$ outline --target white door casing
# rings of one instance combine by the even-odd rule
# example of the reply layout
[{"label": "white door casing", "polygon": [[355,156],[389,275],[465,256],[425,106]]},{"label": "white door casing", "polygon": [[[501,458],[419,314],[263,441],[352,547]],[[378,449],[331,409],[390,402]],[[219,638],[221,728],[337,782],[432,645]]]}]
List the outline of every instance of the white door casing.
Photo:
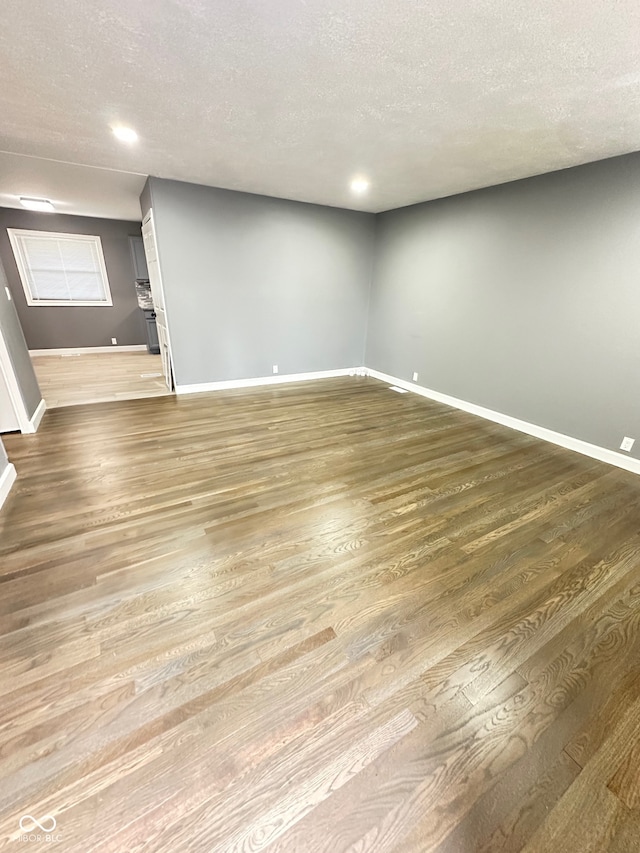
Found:
[{"label": "white door casing", "polygon": [[168,388],[173,391],[174,385],[171,349],[162,279],[157,249],[157,243],[152,210],[149,210],[143,221],[142,229],[143,241],[155,313],[162,365],[163,374]]}]

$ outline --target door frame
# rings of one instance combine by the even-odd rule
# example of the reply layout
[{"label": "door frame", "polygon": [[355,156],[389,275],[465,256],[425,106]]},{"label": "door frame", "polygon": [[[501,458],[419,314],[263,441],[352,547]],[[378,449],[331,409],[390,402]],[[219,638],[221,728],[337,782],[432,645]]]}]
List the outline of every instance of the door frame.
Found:
[{"label": "door frame", "polygon": [[[161,357],[163,361],[163,371],[169,390],[175,393],[175,380],[169,322],[166,300],[166,296],[163,283],[158,243],[153,208],[149,208],[142,221],[143,245],[148,268],[149,260],[146,254],[146,247],[144,243],[144,233],[145,227],[148,223],[153,241],[156,256],[157,284],[162,302],[161,310],[164,316],[164,321],[163,329],[166,334],[166,345],[167,353],[163,353],[164,335],[159,335],[161,352]],[[153,283],[151,288],[153,296]]]}]

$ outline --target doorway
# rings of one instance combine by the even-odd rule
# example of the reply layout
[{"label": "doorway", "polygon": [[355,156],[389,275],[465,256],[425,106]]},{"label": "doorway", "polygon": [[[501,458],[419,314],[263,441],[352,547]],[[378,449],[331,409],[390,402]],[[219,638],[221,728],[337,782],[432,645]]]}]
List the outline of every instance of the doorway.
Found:
[{"label": "doorway", "polygon": [[[173,376],[160,273],[158,267],[152,216],[145,217],[145,242],[140,227],[136,231],[131,222],[104,220],[54,214],[29,214],[25,211],[7,210],[0,224],[0,251],[19,318],[18,322],[32,345],[26,358],[37,377],[48,408],[53,408],[161,396],[173,393]],[[160,306],[160,329],[156,338],[155,306],[146,312],[139,298],[138,283],[148,282],[153,275],[153,292]],[[148,251],[153,272],[148,273],[146,255]],[[147,322],[147,314],[154,314],[153,323]]]}]

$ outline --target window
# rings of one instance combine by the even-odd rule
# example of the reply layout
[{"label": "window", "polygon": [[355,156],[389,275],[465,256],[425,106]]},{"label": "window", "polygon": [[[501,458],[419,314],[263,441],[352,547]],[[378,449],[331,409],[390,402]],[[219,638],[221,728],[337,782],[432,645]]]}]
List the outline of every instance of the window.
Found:
[{"label": "window", "polygon": [[86,306],[111,306],[112,302],[100,238],[94,236],[11,229],[7,229],[17,264],[28,306],[58,306],[67,305]]}]

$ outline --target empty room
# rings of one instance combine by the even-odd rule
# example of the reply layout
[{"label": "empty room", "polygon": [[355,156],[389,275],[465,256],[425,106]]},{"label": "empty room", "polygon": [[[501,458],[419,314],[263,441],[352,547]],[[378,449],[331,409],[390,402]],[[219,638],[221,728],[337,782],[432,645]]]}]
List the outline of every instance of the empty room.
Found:
[{"label": "empty room", "polygon": [[190,0],[4,0],[0,46],[0,850],[134,853],[638,853],[640,846],[640,6],[630,0],[546,3],[283,0],[273,3]]}]

